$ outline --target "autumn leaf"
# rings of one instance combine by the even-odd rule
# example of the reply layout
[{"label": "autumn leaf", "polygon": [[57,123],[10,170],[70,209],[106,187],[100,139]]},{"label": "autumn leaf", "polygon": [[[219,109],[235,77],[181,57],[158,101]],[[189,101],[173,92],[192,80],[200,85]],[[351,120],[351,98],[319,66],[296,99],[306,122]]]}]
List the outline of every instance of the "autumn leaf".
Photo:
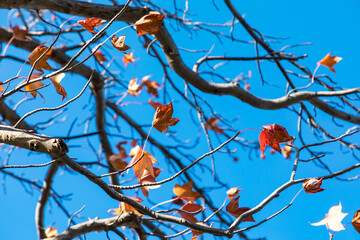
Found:
[{"label": "autumn leaf", "polygon": [[16,40],[25,41],[26,41],[26,36],[29,30],[27,29],[21,29],[17,26],[19,25],[15,25],[13,29],[12,27],[13,32],[13,36]]},{"label": "autumn leaf", "polygon": [[360,209],[356,211],[353,217],[352,224],[355,229],[359,234],[360,232]]},{"label": "autumn leaf", "polygon": [[197,223],[199,221],[193,216],[199,213],[204,210],[204,207],[200,206],[200,205],[189,202],[190,203],[186,203],[183,207],[182,205],[181,210],[188,212],[189,213],[181,212],[183,211],[178,211],[182,218],[191,222]]},{"label": "autumn leaf", "polygon": [[147,91],[150,95],[152,95],[156,97],[158,97],[158,94],[157,89],[158,89],[160,85],[156,82],[155,81],[151,81],[148,79],[152,76],[150,75],[146,75],[148,76],[143,77],[141,82],[141,86],[145,86]]},{"label": "autumn leaf", "polygon": [[142,18],[135,22],[136,29],[137,33],[139,36],[147,33],[151,34],[155,34],[160,32],[160,26],[163,21],[163,20],[165,17],[165,15],[151,13],[142,17]]},{"label": "autumn leaf", "polygon": [[63,78],[65,77],[65,73],[62,73],[58,74],[50,78],[55,88],[57,93],[61,95],[62,95],[62,100],[64,100],[67,95],[66,91],[65,90],[60,83]]},{"label": "autumn leaf", "polygon": [[273,124],[271,125],[267,125],[263,126],[263,130],[261,132],[259,136],[259,140],[261,152],[264,153],[266,145],[268,145],[275,150],[281,153],[281,149],[280,148],[279,143],[281,143],[293,140],[293,137],[288,134],[287,130],[283,127],[277,124]]},{"label": "autumn leaf", "polygon": [[[42,44],[38,46],[29,54],[28,58],[31,66],[34,66],[35,61],[48,49],[47,47],[43,46],[45,44]],[[53,49],[50,49],[36,64],[35,69],[41,72],[43,72],[43,70],[41,69],[52,70],[51,66],[46,62],[51,56],[52,50]]]},{"label": "autumn leaf", "polygon": [[284,146],[282,149],[282,151],[284,158],[289,159],[290,159],[291,155],[291,153],[295,153],[294,152],[290,146]]},{"label": "autumn leaf", "polygon": [[[154,177],[146,170],[145,170],[143,175],[141,179],[140,180],[140,184],[152,183],[156,183],[156,179],[155,179],[160,173],[162,169],[161,169],[154,167],[154,171],[155,177]],[[148,199],[149,189],[155,189],[160,187],[160,185],[157,185],[153,186],[145,186],[140,188],[143,194],[144,194]]]},{"label": "autumn leaf", "polygon": [[162,105],[162,104],[156,101],[154,101],[150,98],[148,101],[149,105],[153,107],[155,110],[160,106]]},{"label": "autumn leaf", "polygon": [[[25,91],[30,93],[35,99],[37,95],[37,92],[44,100],[44,97],[36,90],[45,85],[40,81],[36,81],[38,82],[31,83],[26,85],[25,87]],[[43,73],[34,73],[30,76],[30,80],[35,79],[40,77]]]},{"label": "autumn leaf", "polygon": [[194,201],[202,196],[201,194],[192,190],[193,186],[193,182],[191,181],[188,182],[183,185],[175,184],[175,186],[173,189],[174,194],[179,198],[185,201],[190,202],[194,202]]},{"label": "autumn leaf", "polygon": [[101,64],[104,64],[102,63],[107,62],[107,59],[106,59],[104,54],[103,54],[101,50],[97,50],[94,54],[95,59]]},{"label": "autumn leaf", "polygon": [[234,187],[230,189],[226,192],[228,194],[228,198],[232,200],[232,199],[238,195],[242,189],[238,189],[238,187]]},{"label": "autumn leaf", "polygon": [[132,52],[125,54],[125,55],[122,59],[125,66],[126,68],[127,66],[128,63],[132,63],[137,60],[139,59],[135,59],[133,56],[133,52]]},{"label": "autumn leaf", "polygon": [[342,207],[340,202],[339,205],[336,205],[330,208],[328,213],[326,214],[324,219],[319,222],[315,223],[313,223],[310,225],[316,226],[325,225],[331,230],[336,232],[338,231],[345,230],[345,229],[341,222],[343,219],[345,217],[349,214],[347,213],[342,213]]},{"label": "autumn leaf", "polygon": [[128,165],[126,161],[123,160],[123,159],[128,157],[128,154],[127,156],[126,152],[125,148],[122,147],[122,145],[128,143],[125,141],[121,142],[120,142],[115,146],[118,148],[119,152],[118,154],[113,154],[108,157],[108,159],[112,166],[117,170],[121,170],[125,168]]},{"label": "autumn leaf", "polygon": [[320,187],[322,183],[322,179],[318,180],[317,178],[311,178],[307,180],[303,183],[303,188],[304,188],[306,193],[315,193],[320,192],[326,189]]},{"label": "autumn leaf", "polygon": [[329,68],[332,72],[336,73],[334,68],[333,66],[341,60],[343,59],[340,57],[334,56],[330,56],[329,52],[326,56],[317,63],[318,65],[322,65]]},{"label": "autumn leaf", "polygon": [[53,227],[47,227],[45,230],[45,232],[46,238],[50,238],[58,236],[57,228]]},{"label": "autumn leaf", "polygon": [[138,84],[137,83],[137,78],[134,78],[130,80],[128,86],[128,93],[133,96],[138,97],[142,90],[142,86]]},{"label": "autumn leaf", "polygon": [[[122,202],[119,203],[119,208],[115,209],[109,209],[108,212],[114,211],[109,215],[120,215],[124,213],[132,211],[137,215],[141,216],[143,215],[134,208],[126,203]],[[128,197],[131,199],[139,203],[141,203],[143,200],[137,197]]]},{"label": "autumn leaf", "polygon": [[152,122],[152,126],[154,126],[158,131],[162,132],[166,132],[170,126],[175,126],[180,120],[181,119],[172,118],[173,110],[172,102],[171,102],[166,105],[162,105],[157,108]]},{"label": "autumn leaf", "polygon": [[0,92],[1,92],[5,91],[3,89],[3,87],[4,86],[0,85]]},{"label": "autumn leaf", "polygon": [[123,52],[128,50],[132,47],[130,47],[125,44],[124,45],[125,35],[118,37],[117,38],[114,34],[112,38],[111,37],[111,42],[114,47],[119,50]]},{"label": "autumn leaf", "polygon": [[135,139],[131,141],[130,144],[133,148],[135,147],[138,141],[138,139]]},{"label": "autumn leaf", "polygon": [[[236,218],[237,218],[242,214],[250,210],[250,208],[248,207],[240,207],[239,209],[239,200],[240,196],[238,196],[230,201],[228,205],[226,207],[226,211]],[[252,222],[255,222],[254,218],[251,216],[250,216],[243,220],[243,222],[249,221]]]},{"label": "autumn leaf", "polygon": [[222,134],[224,134],[224,130],[220,128],[217,124],[217,123],[222,119],[216,118],[210,117],[212,118],[208,118],[206,123],[204,124],[206,129],[211,130],[212,130],[217,133]]},{"label": "autumn leaf", "polygon": [[93,17],[94,18],[91,18],[83,20],[79,20],[78,23],[81,25],[87,30],[91,33],[95,34],[98,33],[94,31],[94,29],[95,27],[100,25],[101,19]]}]

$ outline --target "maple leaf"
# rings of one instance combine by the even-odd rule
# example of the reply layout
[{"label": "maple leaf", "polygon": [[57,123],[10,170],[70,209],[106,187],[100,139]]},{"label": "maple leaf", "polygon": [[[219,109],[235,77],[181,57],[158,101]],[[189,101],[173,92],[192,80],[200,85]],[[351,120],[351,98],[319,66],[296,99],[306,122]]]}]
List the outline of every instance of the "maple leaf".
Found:
[{"label": "maple leaf", "polygon": [[105,62],[107,62],[107,59],[106,59],[104,54],[103,54],[101,50],[97,50],[94,54],[94,56],[99,63],[102,64]]},{"label": "maple leaf", "polygon": [[347,213],[342,213],[342,207],[340,202],[339,205],[336,205],[330,208],[328,213],[326,214],[324,219],[319,222],[315,223],[313,223],[310,225],[316,226],[325,225],[331,230],[336,232],[338,231],[345,230],[345,229],[341,222],[343,219],[345,217],[349,214]]},{"label": "maple leaf", "polygon": [[291,153],[295,153],[294,152],[290,146],[284,146],[282,149],[282,151],[284,158],[289,159],[290,159],[291,155]]},{"label": "maple leaf", "polygon": [[[240,196],[238,196],[230,201],[228,205],[226,207],[226,211],[236,218],[237,218],[242,214],[250,210],[250,208],[248,207],[240,207],[239,209],[239,200]],[[243,220],[243,222],[249,221],[252,222],[255,222],[254,218],[251,216],[250,216]]]},{"label": "maple leaf", "polygon": [[238,189],[238,187],[234,187],[230,189],[226,192],[228,195],[229,199],[231,199],[231,200],[239,194],[242,189]]},{"label": "maple leaf", "polygon": [[175,187],[173,189],[174,194],[179,198],[185,201],[190,202],[194,202],[194,201],[202,196],[201,194],[192,190],[193,186],[193,182],[191,181],[189,181],[189,182],[182,185],[176,184],[175,183]]},{"label": "maple leaf", "polygon": [[133,56],[133,52],[131,52],[126,54],[125,54],[123,58],[122,59],[122,60],[126,68],[127,66],[128,63],[133,63],[135,61],[139,59],[135,59]]},{"label": "maple leaf", "polygon": [[160,26],[163,21],[163,20],[165,17],[165,15],[151,13],[142,17],[142,18],[135,22],[136,29],[137,33],[139,36],[147,33],[151,34],[155,34],[160,32]]},{"label": "maple leaf", "polygon": [[141,86],[146,86],[147,89],[146,89],[148,93],[156,97],[158,97],[158,94],[157,89],[160,85],[156,82],[155,81],[151,81],[148,79],[152,76],[150,75],[148,75],[142,78]]},{"label": "maple leaf", "polygon": [[[124,213],[132,211],[137,215],[141,216],[143,215],[134,208],[126,203],[122,202],[119,203],[119,208],[115,209],[109,209],[108,212],[114,211],[109,215],[120,215]],[[139,203],[141,203],[143,200],[137,197],[128,197],[135,201]]]},{"label": "maple leaf", "polygon": [[199,221],[193,216],[199,213],[204,210],[204,207],[200,206],[200,205],[189,202],[187,203],[181,207],[181,210],[188,212],[190,213],[181,212],[183,211],[179,211],[178,212],[182,218],[191,222],[197,223]]},{"label": "maple leaf", "polygon": [[[152,183],[156,183],[156,179],[155,179],[160,173],[162,169],[161,169],[154,167],[154,173],[155,177],[154,177],[146,170],[145,170],[143,175],[139,182],[141,183],[139,184]],[[160,187],[160,185],[155,185],[157,186],[145,186],[140,188],[143,194],[144,194],[148,199],[149,189],[155,189]]]},{"label": "maple leaf", "polygon": [[326,56],[317,63],[318,65],[322,65],[329,68],[332,72],[336,73],[334,68],[333,66],[341,60],[343,59],[340,57],[334,56],[330,56],[330,54],[329,52]]},{"label": "maple leaf", "polygon": [[128,50],[132,47],[130,47],[125,44],[124,45],[125,35],[118,37],[117,38],[114,34],[112,38],[111,37],[111,42],[114,47],[119,50],[123,52]]},{"label": "maple leaf", "polygon": [[[30,54],[28,57],[31,67],[32,65],[33,67],[35,62],[48,48],[43,45],[45,44],[38,45]],[[52,50],[51,48],[37,63],[35,67],[35,69],[41,72],[43,72],[43,70],[41,69],[52,70],[51,66],[46,62],[51,56]]]},{"label": "maple leaf", "polygon": [[162,105],[162,104],[156,101],[154,101],[150,98],[148,101],[149,105],[153,107],[155,110],[160,106]]},{"label": "maple leaf", "polygon": [[360,209],[356,211],[354,215],[352,220],[352,224],[355,229],[359,234],[360,232]]},{"label": "maple leaf", "polygon": [[157,108],[152,122],[152,126],[153,126],[160,132],[166,132],[170,126],[175,126],[180,120],[181,119],[172,118],[173,110],[172,102],[171,102],[166,105],[161,105]]},{"label": "maple leaf", "polygon": [[134,78],[129,81],[128,89],[128,93],[133,96],[138,97],[142,90],[142,86],[138,84],[137,83],[137,78]]},{"label": "maple leaf", "polygon": [[[25,91],[30,92],[30,93],[36,100],[37,92],[44,100],[44,97],[36,90],[40,88],[45,85],[40,81],[32,83],[26,85],[25,87]],[[43,73],[34,73],[30,76],[30,80],[35,79],[40,77]]]},{"label": "maple leaf", "polygon": [[128,142],[124,141],[119,143],[115,146],[118,148],[119,152],[118,154],[113,154],[108,157],[108,159],[112,166],[117,170],[121,170],[125,168],[128,165],[126,161],[123,160],[123,159],[128,157],[128,154],[127,156],[126,152],[125,148],[122,147],[122,145],[127,143]]},{"label": "maple leaf", "polygon": [[206,123],[204,124],[206,129],[211,130],[212,130],[217,133],[222,134],[224,134],[224,130],[220,128],[217,124],[221,119],[212,117],[210,118],[208,118]]},{"label": "maple leaf", "polygon": [[50,238],[58,236],[57,228],[53,227],[47,227],[45,230],[45,232],[46,238]]},{"label": "maple leaf", "polygon": [[315,193],[320,192],[324,190],[325,190],[325,188],[321,188],[322,180],[323,179],[318,180],[317,178],[311,178],[307,180],[303,183],[303,188],[304,188],[306,193]]},{"label": "maple leaf", "polygon": [[87,30],[91,33],[95,34],[98,33],[94,31],[94,28],[97,26],[101,25],[101,19],[93,17],[94,18],[91,18],[83,20],[79,20],[78,23],[81,25]]},{"label": "maple leaf", "polygon": [[25,41],[26,41],[26,36],[29,30],[27,29],[21,29],[17,26],[19,25],[15,25],[13,29],[12,27],[13,32],[13,36],[16,40]]},{"label": "maple leaf", "polygon": [[59,74],[58,74],[50,78],[55,88],[57,93],[61,95],[62,95],[62,100],[64,100],[67,95],[66,91],[65,90],[60,83],[63,78],[64,78],[66,74],[65,73],[61,73]]},{"label": "maple leaf", "polygon": [[277,124],[273,124],[271,125],[267,125],[263,126],[263,130],[261,132],[259,136],[259,140],[261,152],[264,153],[264,152],[266,145],[268,145],[275,150],[281,153],[281,149],[280,148],[279,143],[290,141],[294,139],[292,136],[290,136],[285,128]]}]

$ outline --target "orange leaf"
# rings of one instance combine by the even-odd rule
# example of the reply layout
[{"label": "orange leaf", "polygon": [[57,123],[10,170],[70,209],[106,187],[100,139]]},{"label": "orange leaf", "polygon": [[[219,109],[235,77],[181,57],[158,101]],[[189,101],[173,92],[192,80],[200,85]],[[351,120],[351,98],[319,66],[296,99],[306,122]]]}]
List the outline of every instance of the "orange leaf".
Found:
[{"label": "orange leaf", "polygon": [[94,55],[94,56],[99,63],[102,64],[105,62],[107,62],[107,60],[101,50],[99,50],[95,52]]},{"label": "orange leaf", "polygon": [[170,102],[170,103],[166,105],[162,105],[157,108],[153,119],[152,124],[157,130],[161,132],[165,132],[168,130],[169,126],[175,126],[180,120],[181,119],[172,118],[173,110],[172,102]]},{"label": "orange leaf", "polygon": [[155,81],[151,81],[148,79],[152,76],[150,75],[148,75],[144,77],[143,76],[141,86],[146,86],[147,88],[147,92],[152,95],[156,97],[158,97],[158,94],[157,89],[160,85],[156,82]]},{"label": "orange leaf", "polygon": [[120,170],[124,169],[127,165],[127,162],[122,159],[129,157],[128,156],[126,153],[126,151],[121,145],[128,143],[125,141],[124,141],[119,143],[115,146],[118,148],[119,152],[118,154],[113,154],[108,157],[108,159],[111,164],[116,170]]},{"label": "orange leaf", "polygon": [[56,75],[52,77],[51,76],[51,80],[55,88],[57,93],[61,95],[62,95],[62,100],[64,100],[67,95],[66,91],[65,90],[60,83],[63,78],[65,77],[65,73],[61,73]]},{"label": "orange leaf", "polygon": [[0,85],[0,92],[3,92],[3,87],[4,86]]},{"label": "orange leaf", "polygon": [[287,130],[283,127],[277,124],[273,124],[271,125],[267,125],[263,126],[263,130],[261,132],[259,136],[259,140],[261,152],[264,153],[264,152],[266,145],[268,145],[275,150],[281,153],[281,149],[280,148],[279,143],[285,142],[293,140],[293,137],[288,134]]},{"label": "orange leaf", "polygon": [[304,188],[306,193],[315,193],[320,192],[326,189],[322,188],[321,189],[322,179],[318,180],[317,178],[311,178],[307,180],[303,183],[303,188]]},{"label": "orange leaf", "polygon": [[[142,151],[141,147],[137,146],[133,149],[136,149],[136,152],[129,164],[129,166],[133,165],[137,160],[138,162],[131,168],[133,168],[135,175],[139,181],[148,174],[154,178],[156,178],[155,172],[153,166],[153,164],[157,162],[155,158],[148,152],[147,151]],[[143,156],[142,157],[142,152],[143,152]],[[131,152],[130,155],[131,157]]]},{"label": "orange leaf", "polygon": [[[120,202],[119,207],[120,208],[114,209],[109,209],[108,212],[113,211],[110,215],[120,215],[127,212],[132,211],[137,215],[141,216],[144,214],[142,214],[136,210],[136,209],[129,205],[123,202]],[[139,203],[141,203],[143,200],[137,197],[128,197],[135,201]]]},{"label": "orange leaf", "polygon": [[57,228],[53,227],[47,227],[45,230],[45,234],[47,238],[50,238],[58,236]]},{"label": "orange leaf", "polygon": [[128,63],[132,63],[138,59],[135,59],[133,56],[133,52],[131,52],[126,54],[125,55],[122,60],[123,60],[123,62],[125,66],[126,68]]},{"label": "orange leaf", "polygon": [[181,199],[188,202],[193,202],[200,197],[202,197],[203,196],[199,193],[192,190],[193,186],[193,182],[191,181],[188,182],[181,186],[178,184],[177,183],[173,189],[174,194],[180,198]]},{"label": "orange leaf", "polygon": [[333,66],[341,60],[343,59],[340,57],[334,56],[330,56],[328,52],[328,54],[316,64],[321,65],[322,65],[329,68],[332,72],[336,73],[334,68]]},{"label": "orange leaf", "polygon": [[138,97],[142,90],[142,86],[138,84],[137,83],[137,78],[134,78],[129,81],[128,89],[128,93],[133,96]]},{"label": "orange leaf", "polygon": [[330,208],[328,213],[326,214],[324,219],[319,222],[311,224],[311,225],[315,226],[326,225],[330,230],[335,231],[345,230],[345,229],[341,222],[343,219],[345,217],[349,214],[347,213],[342,213],[342,208],[341,203],[338,205],[336,205]]},{"label": "orange leaf", "polygon": [[111,42],[114,47],[119,50],[123,52],[128,50],[132,47],[130,47],[125,44],[124,45],[125,35],[124,35],[120,37],[116,37],[114,34],[112,38],[111,37]]},{"label": "orange leaf", "polygon": [[[38,92],[43,99],[45,98],[36,90],[40,88],[44,85],[41,81],[39,81],[37,82],[31,83],[26,85],[25,87],[25,91],[30,92],[31,95],[35,98],[36,98]],[[35,79],[40,77],[43,73],[33,73],[30,78],[30,80]]]},{"label": "orange leaf", "polygon": [[150,98],[148,101],[149,105],[153,107],[155,110],[160,106],[162,105],[162,104],[156,101],[154,101]]},{"label": "orange leaf", "polygon": [[26,36],[29,30],[27,29],[21,29],[17,26],[19,25],[15,25],[13,29],[12,27],[13,33],[13,37],[17,40],[23,41],[26,40]]},{"label": "orange leaf", "polygon": [[160,32],[160,30],[159,28],[165,17],[165,15],[151,13],[149,14],[142,17],[142,18],[135,22],[136,29],[137,33],[139,36],[147,33],[151,34],[155,34]]},{"label": "orange leaf", "polygon": [[238,189],[238,187],[234,187],[230,189],[226,192],[228,195],[229,199],[231,199],[231,200],[239,194],[242,189]]},{"label": "orange leaf", "polygon": [[[238,196],[230,201],[228,205],[226,207],[226,211],[232,215],[233,216],[237,218],[242,214],[246,212],[251,209],[248,207],[240,207],[239,209],[239,199],[240,197]],[[243,222],[249,221],[252,222],[255,222],[254,218],[251,216],[250,216],[243,220]]]},{"label": "orange leaf", "polygon": [[[35,61],[48,49],[47,47],[43,46],[45,44],[42,44],[38,46],[29,54],[28,58],[31,66],[34,66]],[[35,69],[41,72],[43,72],[43,70],[41,69],[52,70],[51,66],[46,62],[51,56],[52,50],[51,48],[37,63],[35,67]]]},{"label": "orange leaf", "polygon": [[360,232],[360,209],[356,211],[353,217],[352,224],[355,229],[359,234]]},{"label": "orange leaf", "polygon": [[[145,170],[143,175],[141,179],[140,180],[140,184],[151,183],[156,183],[156,179],[155,179],[160,173],[162,169],[161,169],[154,167],[154,171],[155,177],[154,177],[146,170]],[[155,189],[160,187],[160,185],[155,185],[157,186],[145,186],[140,188],[143,194],[148,198],[149,190],[150,189]]]},{"label": "orange leaf", "polygon": [[204,124],[206,129],[211,130],[212,130],[217,133],[224,134],[224,130],[223,130],[216,124],[222,119],[216,118],[208,118],[206,123]]},{"label": "orange leaf", "polygon": [[95,27],[100,25],[101,19],[97,18],[93,18],[95,17],[92,18],[83,20],[79,20],[78,23],[84,27],[85,29],[94,34],[96,34],[96,32],[94,30]]},{"label": "orange leaf", "polygon": [[193,216],[199,213],[204,210],[204,207],[201,206],[197,204],[192,203],[188,202],[190,203],[186,203],[183,207],[182,205],[181,210],[188,212],[190,213],[180,212],[182,211],[177,212],[181,215],[182,218],[191,222],[197,223],[199,221]]}]

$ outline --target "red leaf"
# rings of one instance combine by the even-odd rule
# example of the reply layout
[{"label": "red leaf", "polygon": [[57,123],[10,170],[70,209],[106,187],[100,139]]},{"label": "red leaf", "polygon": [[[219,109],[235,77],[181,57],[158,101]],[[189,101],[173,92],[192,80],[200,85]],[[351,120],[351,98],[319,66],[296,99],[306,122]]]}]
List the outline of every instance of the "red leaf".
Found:
[{"label": "red leaf", "polygon": [[[248,207],[240,207],[239,209],[239,198],[240,198],[239,196],[233,199],[232,199],[226,207],[226,211],[232,215],[233,216],[237,218],[242,214],[246,212],[251,209]],[[243,220],[245,223],[246,221],[255,222],[254,218],[251,216],[250,216]]]},{"label": "red leaf", "polygon": [[[187,212],[189,212],[190,213],[186,213],[179,211],[179,215],[180,214],[182,218],[191,222],[197,223],[199,221],[193,216],[199,213],[205,208],[197,204],[191,203],[187,203],[180,209]],[[189,214],[192,213],[194,214]]]},{"label": "red leaf", "polygon": [[170,103],[166,105],[162,105],[158,107],[155,113],[152,124],[158,131],[162,132],[166,132],[170,126],[175,126],[180,120],[181,119],[172,118],[173,110],[172,102],[170,102]]},{"label": "red leaf", "polygon": [[261,152],[264,153],[264,151],[267,144],[275,150],[281,153],[281,151],[279,143],[285,142],[293,140],[293,137],[288,134],[287,130],[283,127],[277,124],[273,124],[271,125],[267,125],[263,126],[263,130],[261,132],[259,136],[259,140]]},{"label": "red leaf", "polygon": [[83,20],[79,20],[78,23],[84,27],[85,29],[94,34],[96,34],[96,32],[94,30],[95,27],[100,25],[101,19],[97,18],[93,18],[95,17],[92,18]]}]

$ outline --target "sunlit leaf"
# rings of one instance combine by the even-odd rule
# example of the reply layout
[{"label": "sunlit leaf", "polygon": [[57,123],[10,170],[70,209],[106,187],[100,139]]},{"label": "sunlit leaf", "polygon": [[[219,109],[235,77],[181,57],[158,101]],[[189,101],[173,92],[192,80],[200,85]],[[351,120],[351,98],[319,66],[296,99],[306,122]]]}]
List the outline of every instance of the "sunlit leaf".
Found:
[{"label": "sunlit leaf", "polygon": [[65,90],[60,83],[63,78],[65,77],[65,73],[61,73],[56,75],[52,77],[51,76],[51,80],[55,88],[57,93],[61,95],[62,95],[62,100],[64,100],[67,95],[66,91]]},{"label": "sunlit leaf", "polygon": [[123,52],[128,50],[132,47],[130,47],[125,44],[124,45],[125,35],[118,37],[117,38],[114,34],[112,38],[111,37],[111,42],[114,47],[119,50]]},{"label": "sunlit leaf", "polygon": [[152,124],[158,131],[162,132],[166,132],[170,126],[175,126],[180,120],[181,119],[172,118],[173,110],[172,102],[170,102],[170,103],[166,105],[162,105],[158,107],[156,111],[153,119]]},{"label": "sunlit leaf", "polygon": [[[31,83],[26,85],[25,87],[25,91],[29,92],[35,99],[37,95],[37,92],[44,100],[44,97],[36,90],[45,85],[40,81],[36,81],[38,82]],[[33,73],[30,78],[30,80],[35,79],[40,77],[43,73]]]},{"label": "sunlit leaf", "polygon": [[83,20],[79,20],[78,23],[84,27],[85,29],[94,34],[96,34],[96,32],[94,30],[95,27],[100,25],[101,19],[93,17],[94,18],[91,18]]},{"label": "sunlit leaf", "polygon": [[[122,202],[119,203],[119,208],[115,209],[110,209],[107,211],[112,213],[109,214],[112,215],[120,215],[127,212],[132,211],[137,215],[141,216],[143,215],[134,208],[126,203]],[[143,200],[137,197],[127,197],[139,203],[141,203]],[[112,212],[110,211],[114,211]]]},{"label": "sunlit leaf", "polygon": [[126,68],[127,66],[128,63],[132,63],[137,60],[139,59],[134,58],[133,53],[134,52],[130,52],[130,53],[125,54],[123,58],[122,59],[125,66]]},{"label": "sunlit leaf", "polygon": [[165,15],[164,15],[152,13],[149,14],[142,17],[142,18],[135,22],[136,30],[138,35],[142,35],[147,33],[151,34],[155,34],[160,32],[160,26],[163,21],[163,20],[165,17]]},{"label": "sunlit leaf", "polygon": [[318,64],[322,65],[329,68],[332,72],[336,73],[335,70],[335,68],[333,66],[341,60],[343,59],[340,57],[334,56],[330,56],[329,52],[325,57],[318,62]]},{"label": "sunlit leaf", "polygon": [[273,124],[271,125],[267,125],[263,126],[263,130],[261,132],[259,136],[259,140],[261,152],[264,153],[266,145],[268,145],[275,150],[281,153],[281,151],[279,143],[285,142],[293,140],[293,137],[288,134],[287,130],[283,127],[277,124]]},{"label": "sunlit leaf", "polygon": [[352,220],[352,224],[355,229],[359,234],[360,232],[360,209],[356,211],[354,215]]},{"label": "sunlit leaf", "polygon": [[330,208],[328,213],[326,214],[324,219],[319,222],[310,224],[314,226],[326,225],[331,230],[337,232],[337,231],[346,230],[341,222],[343,219],[345,217],[349,214],[347,213],[340,212],[342,211],[342,207],[340,202],[339,205],[336,205]]},{"label": "sunlit leaf", "polygon": [[193,186],[193,182],[191,181],[188,182],[183,185],[176,184],[174,188],[173,189],[174,194],[180,198],[181,199],[188,202],[194,202],[194,201],[202,196],[201,194],[192,190]]},{"label": "sunlit leaf", "polygon": [[226,192],[228,195],[229,199],[231,199],[231,200],[239,194],[242,189],[238,189],[238,187],[234,187],[230,189]]},{"label": "sunlit leaf", "polygon": [[53,227],[47,227],[45,230],[45,234],[47,238],[50,238],[58,236],[57,228]]},{"label": "sunlit leaf", "polygon": [[[34,66],[35,61],[40,58],[40,57],[48,48],[42,45],[45,45],[43,44],[42,44],[38,46],[29,54],[28,58],[31,66]],[[52,70],[51,66],[46,62],[51,56],[52,52],[52,49],[50,49],[37,63],[35,67],[35,69],[41,72],[43,72],[43,70],[41,69]]]},{"label": "sunlit leaf", "polygon": [[137,78],[134,78],[130,80],[128,86],[128,93],[133,96],[139,96],[139,94],[140,94],[142,90],[142,86],[138,84],[137,83]]}]

